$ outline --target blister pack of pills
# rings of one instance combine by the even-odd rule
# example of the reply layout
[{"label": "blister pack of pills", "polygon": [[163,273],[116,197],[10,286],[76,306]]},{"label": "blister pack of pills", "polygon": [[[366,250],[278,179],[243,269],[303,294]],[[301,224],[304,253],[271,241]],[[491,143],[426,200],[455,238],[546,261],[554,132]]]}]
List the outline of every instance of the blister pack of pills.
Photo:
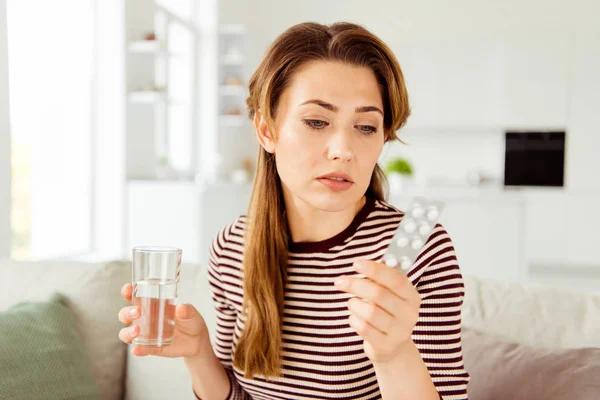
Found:
[{"label": "blister pack of pills", "polygon": [[410,270],[434,229],[439,219],[444,207],[444,203],[440,201],[428,200],[422,197],[415,197],[410,206],[406,211],[396,232],[381,261],[392,268],[396,268],[405,273]]}]

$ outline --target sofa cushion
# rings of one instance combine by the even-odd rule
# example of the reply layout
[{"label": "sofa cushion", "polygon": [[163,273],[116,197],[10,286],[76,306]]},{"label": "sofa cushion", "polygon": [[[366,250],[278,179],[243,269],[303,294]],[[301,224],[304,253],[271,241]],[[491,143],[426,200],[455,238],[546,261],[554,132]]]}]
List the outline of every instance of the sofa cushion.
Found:
[{"label": "sofa cushion", "polygon": [[92,364],[91,370],[102,398],[108,400],[122,399],[124,391],[124,376],[127,346],[118,339],[118,331],[125,326],[119,322],[117,316],[119,309],[127,304],[120,294],[120,289],[123,284],[131,281],[131,264],[125,261],[91,263],[70,261],[45,261],[41,262],[13,261],[4,259],[0,261],[0,311],[5,310],[21,301],[40,301],[47,300],[53,292],[63,293],[68,299],[74,316],[75,326],[80,335],[86,353]]},{"label": "sofa cushion", "polygon": [[463,311],[463,326],[499,337],[509,341],[541,347],[559,348],[600,347],[600,295],[569,289],[547,287],[539,285],[494,280],[469,276],[465,276],[465,295]]},{"label": "sofa cushion", "polygon": [[56,399],[100,399],[99,394],[90,370],[90,364],[75,326],[73,317],[66,298],[57,293],[47,302],[24,302],[13,306],[10,310],[0,313],[0,378],[0,398],[15,400]]},{"label": "sofa cushion", "polygon": [[463,329],[463,354],[466,370],[472,375],[468,388],[470,398],[481,400],[524,400],[533,399],[556,400],[570,399],[585,400],[596,400],[600,391],[600,348],[562,349],[547,349],[509,342],[468,329]]}]

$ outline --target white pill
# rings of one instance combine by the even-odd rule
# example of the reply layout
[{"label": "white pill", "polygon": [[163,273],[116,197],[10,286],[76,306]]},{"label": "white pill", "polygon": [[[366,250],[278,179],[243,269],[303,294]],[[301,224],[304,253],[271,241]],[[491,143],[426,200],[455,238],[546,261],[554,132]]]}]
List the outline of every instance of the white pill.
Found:
[{"label": "white pill", "polygon": [[403,237],[399,237],[396,241],[396,245],[399,247],[405,247],[408,245],[409,241],[410,240],[406,237],[402,236]]},{"label": "white pill", "polygon": [[416,224],[411,220],[412,221],[407,222],[404,227],[405,232],[410,233],[414,232],[416,228]]},{"label": "white pill", "polygon": [[410,260],[406,259],[400,263],[401,269],[405,270],[405,271],[409,269],[410,268],[412,264]]},{"label": "white pill", "polygon": [[412,213],[413,217],[419,219],[417,218],[421,218],[424,215],[425,211],[422,207],[418,206],[413,208]]},{"label": "white pill", "polygon": [[419,230],[419,234],[423,236],[427,236],[431,229],[431,227],[426,223],[424,223],[420,225]]},{"label": "white pill", "polygon": [[398,261],[394,258],[392,257],[385,260],[385,264],[389,267],[396,267],[398,265]]},{"label": "white pill", "polygon": [[423,245],[423,240],[419,238],[414,238],[411,243],[411,247],[416,250],[420,249]]},{"label": "white pill", "polygon": [[427,218],[431,221],[436,221],[439,215],[439,212],[436,206],[430,208],[427,214]]}]

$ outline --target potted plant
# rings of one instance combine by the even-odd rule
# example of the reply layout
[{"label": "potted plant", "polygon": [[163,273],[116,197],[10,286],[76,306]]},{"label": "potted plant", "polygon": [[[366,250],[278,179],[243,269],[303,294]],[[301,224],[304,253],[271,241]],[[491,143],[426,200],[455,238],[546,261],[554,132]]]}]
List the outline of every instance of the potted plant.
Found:
[{"label": "potted plant", "polygon": [[169,157],[166,155],[162,155],[157,158],[156,173],[156,175],[157,179],[162,180],[170,179],[171,177],[171,172],[170,168]]},{"label": "potted plant", "polygon": [[411,182],[414,174],[414,172],[411,162],[402,157],[396,157],[388,162],[385,168],[386,173],[389,181],[391,194],[399,194],[407,184]]}]

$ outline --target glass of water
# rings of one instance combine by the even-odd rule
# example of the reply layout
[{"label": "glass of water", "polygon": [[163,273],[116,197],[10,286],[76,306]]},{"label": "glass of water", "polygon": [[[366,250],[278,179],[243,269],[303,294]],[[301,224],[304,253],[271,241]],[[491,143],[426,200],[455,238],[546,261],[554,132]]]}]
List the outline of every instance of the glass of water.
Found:
[{"label": "glass of water", "polygon": [[139,335],[131,342],[136,345],[159,347],[172,344],[175,326],[175,311],[179,280],[182,255],[182,250],[175,247],[145,246],[133,248],[132,271],[132,302],[140,311],[140,317],[134,320],[132,324],[139,325]]}]

